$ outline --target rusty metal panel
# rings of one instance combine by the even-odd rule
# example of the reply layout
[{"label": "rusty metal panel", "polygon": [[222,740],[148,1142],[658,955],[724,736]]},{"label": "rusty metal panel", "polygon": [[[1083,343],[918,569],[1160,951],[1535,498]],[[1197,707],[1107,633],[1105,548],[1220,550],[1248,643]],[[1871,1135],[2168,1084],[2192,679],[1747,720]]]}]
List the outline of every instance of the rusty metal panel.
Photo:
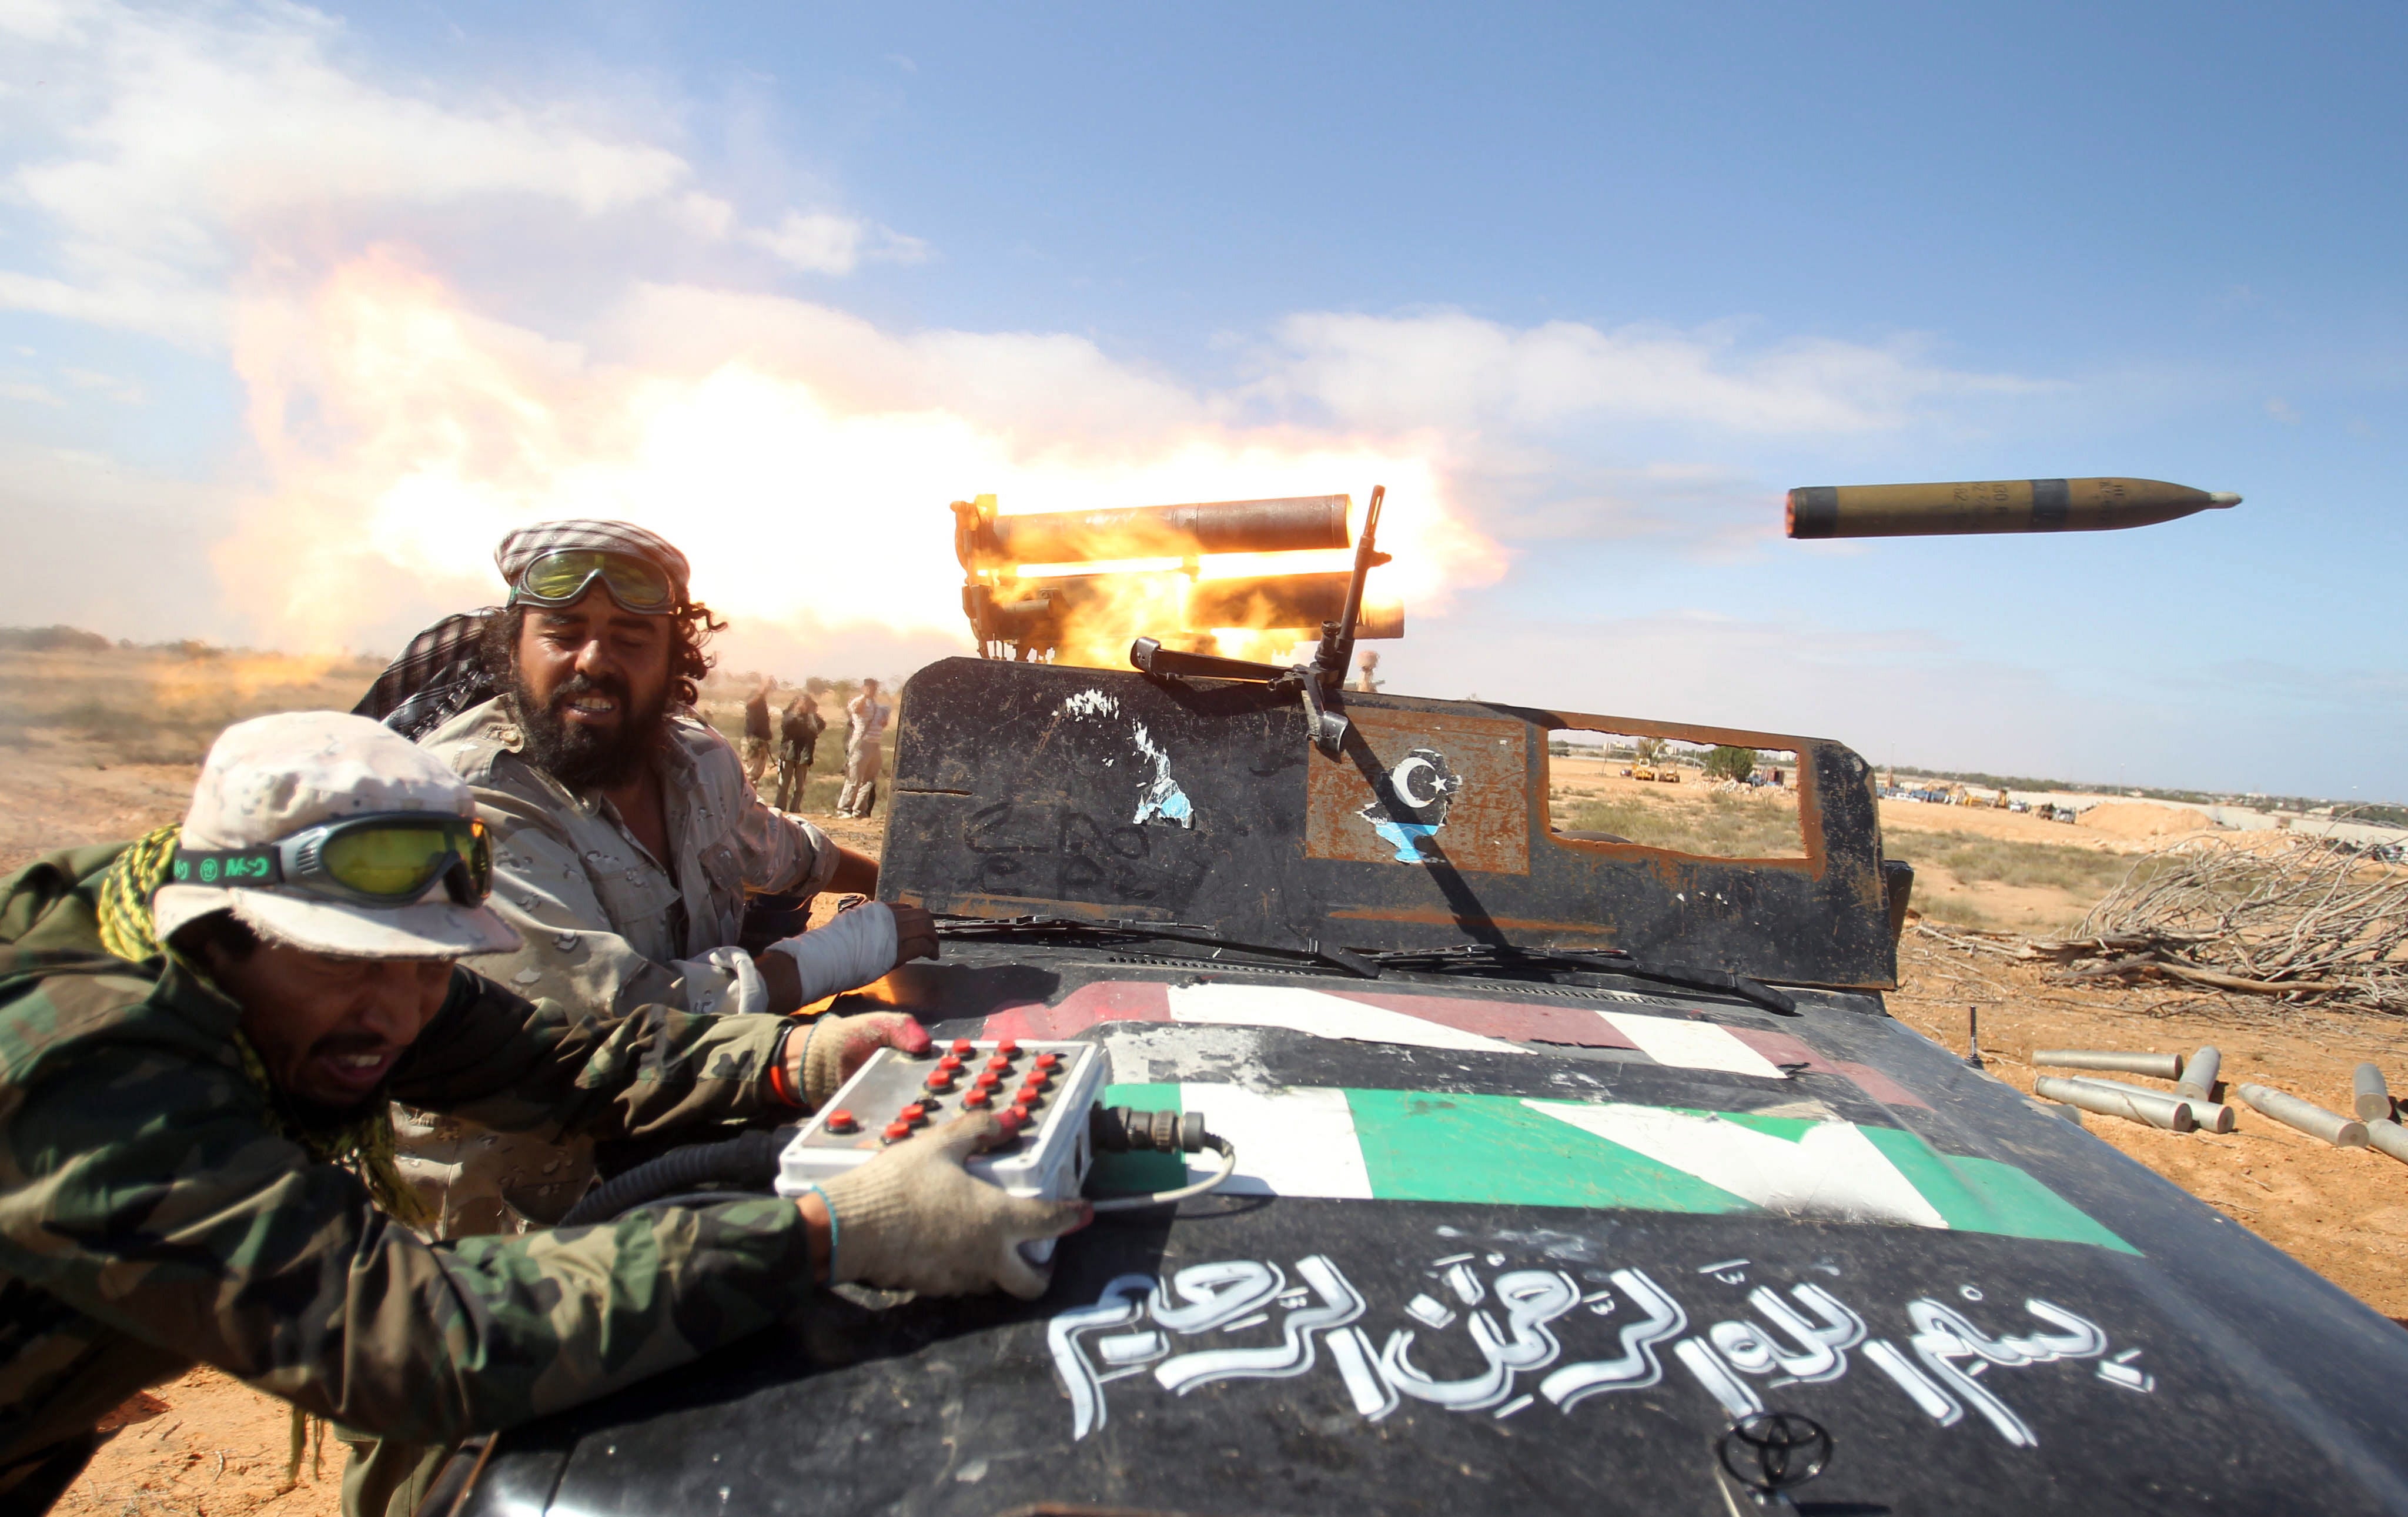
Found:
[{"label": "rusty metal panel", "polygon": [[[1894,983],[1895,966],[1870,766],[1842,744],[1807,737],[1485,704],[1349,694],[1350,733],[1338,761],[1313,749],[1297,696],[1243,681],[1168,678],[1072,666],[952,658],[924,668],[904,688],[881,895],[966,914],[1147,918],[1199,923],[1241,939],[1297,947],[1311,940],[1369,950],[1420,948],[1471,941],[1616,947],[1662,959],[1793,983],[1870,988]],[[1547,734],[1572,727],[1789,750],[1798,753],[1804,857],[1738,861],[1561,837],[1549,824]],[[1445,777],[1458,780],[1441,817],[1430,807]],[[1417,748],[1445,761],[1445,771],[1411,766]],[[1395,839],[1364,812],[1383,801]]]},{"label": "rusty metal panel", "polygon": [[1362,739],[1335,760],[1315,750],[1308,759],[1305,846],[1307,857],[1415,866],[1442,857],[1459,870],[1526,876],[1529,866],[1528,723],[1463,713],[1400,713],[1364,707],[1348,708],[1354,731]]}]

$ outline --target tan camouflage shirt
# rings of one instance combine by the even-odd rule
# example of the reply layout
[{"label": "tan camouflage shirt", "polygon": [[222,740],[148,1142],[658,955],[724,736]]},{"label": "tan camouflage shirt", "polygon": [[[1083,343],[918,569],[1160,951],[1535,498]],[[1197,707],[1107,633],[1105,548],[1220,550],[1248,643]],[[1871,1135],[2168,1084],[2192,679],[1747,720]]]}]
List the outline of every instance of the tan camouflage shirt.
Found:
[{"label": "tan camouflage shirt", "polygon": [[[747,892],[813,894],[824,887],[839,862],[838,850],[815,825],[762,803],[726,740],[700,721],[674,717],[663,757],[664,798],[672,858],[656,859],[634,838],[606,797],[576,794],[523,756],[523,736],[498,700],[466,708],[423,740],[466,781],[495,840],[494,908],[526,938],[519,952],[476,956],[470,966],[524,995],[547,997],[585,1015],[622,1015],[654,1003],[701,1013],[764,1010],[764,987],[738,942]],[[466,1118],[400,1109],[395,1113],[402,1172],[435,1213],[437,1238],[515,1231],[557,1220],[586,1189],[595,1170],[590,1142],[574,1136],[501,1132]]]},{"label": "tan camouflage shirt", "polygon": [[496,844],[494,908],[527,938],[518,952],[479,957],[472,966],[525,995],[541,995],[600,1011],[624,1012],[643,1004],[666,1004],[697,1011],[749,1009],[732,954],[711,963],[710,954],[738,940],[747,892],[812,894],[824,888],[839,862],[836,846],[809,821],[767,807],[745,780],[738,754],[716,731],[692,718],[673,718],[663,761],[670,860],[655,859],[633,837],[607,798],[573,793],[523,756],[523,737],[497,699],[469,708],[423,740],[469,784]]}]

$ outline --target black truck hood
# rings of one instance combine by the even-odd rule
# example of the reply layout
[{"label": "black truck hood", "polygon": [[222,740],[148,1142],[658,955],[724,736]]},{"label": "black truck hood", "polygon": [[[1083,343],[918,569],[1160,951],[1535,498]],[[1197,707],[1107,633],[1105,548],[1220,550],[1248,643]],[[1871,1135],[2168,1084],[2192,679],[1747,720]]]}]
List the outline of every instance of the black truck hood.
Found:
[{"label": "black truck hood", "polygon": [[[1865,994],[1801,991],[1796,1018],[1688,994],[1416,977],[1374,981],[1023,944],[957,949],[880,987],[942,1035],[1086,1038],[1111,1052],[1116,1104],[1197,1109],[1240,1144],[1240,1181],[1182,1209],[1107,1219],[1064,1242],[1052,1289],[1040,1302],[844,1300],[633,1393],[498,1438],[461,1510],[475,1513],[996,1512],[1087,1510],[1219,1514],[1523,1510],[1726,1512],[1717,1440],[1753,1410],[1799,1413],[1832,1438],[1828,1471],[1793,1492],[1800,1511],[2408,1510],[2408,1447],[2387,1405],[2408,1377],[2408,1334],[2114,1152],[1895,1023]],[[1152,1189],[1167,1158],[1128,1155],[1102,1185]]]}]

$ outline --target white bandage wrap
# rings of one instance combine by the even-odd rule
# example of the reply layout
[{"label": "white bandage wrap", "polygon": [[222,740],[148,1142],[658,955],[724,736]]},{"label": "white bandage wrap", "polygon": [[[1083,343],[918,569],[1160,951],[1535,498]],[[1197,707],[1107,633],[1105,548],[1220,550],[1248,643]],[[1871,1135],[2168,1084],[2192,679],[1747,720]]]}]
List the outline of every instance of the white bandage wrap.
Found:
[{"label": "white bandage wrap", "polygon": [[691,985],[698,983],[717,973],[731,977],[724,998],[707,995],[689,997],[689,1009],[699,1013],[756,1014],[768,1010],[767,986],[753,958],[736,946],[724,946],[712,949],[695,960],[674,962]]},{"label": "white bandage wrap", "polygon": [[767,951],[784,954],[796,964],[800,978],[802,1004],[807,1006],[826,996],[875,981],[894,966],[899,945],[894,914],[885,903],[867,902],[840,913],[821,928],[769,944]]}]

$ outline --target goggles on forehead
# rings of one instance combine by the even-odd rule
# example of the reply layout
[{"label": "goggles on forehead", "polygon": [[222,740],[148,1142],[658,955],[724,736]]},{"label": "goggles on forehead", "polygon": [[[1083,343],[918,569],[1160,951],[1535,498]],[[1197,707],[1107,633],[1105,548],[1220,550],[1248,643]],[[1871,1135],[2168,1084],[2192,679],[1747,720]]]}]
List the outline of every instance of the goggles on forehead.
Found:
[{"label": "goggles on forehead", "polygon": [[556,550],[535,558],[519,576],[509,597],[512,604],[529,603],[546,607],[566,607],[581,598],[598,578],[613,601],[624,610],[643,615],[663,615],[675,611],[678,597],[668,575],[656,565],[640,557],[604,550]]},{"label": "goggles on forehead", "polygon": [[394,813],[353,817],[321,824],[257,847],[227,850],[176,850],[165,883],[255,888],[276,887],[371,906],[394,908],[413,904],[440,879],[454,903],[471,908],[482,902],[492,889],[492,860],[488,831],[480,820],[420,813]]}]

